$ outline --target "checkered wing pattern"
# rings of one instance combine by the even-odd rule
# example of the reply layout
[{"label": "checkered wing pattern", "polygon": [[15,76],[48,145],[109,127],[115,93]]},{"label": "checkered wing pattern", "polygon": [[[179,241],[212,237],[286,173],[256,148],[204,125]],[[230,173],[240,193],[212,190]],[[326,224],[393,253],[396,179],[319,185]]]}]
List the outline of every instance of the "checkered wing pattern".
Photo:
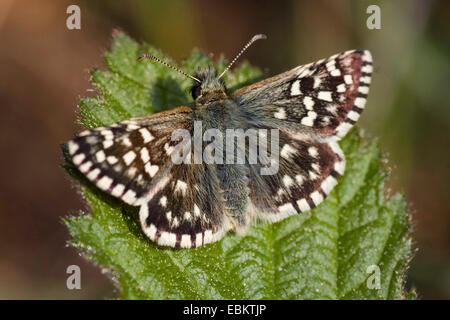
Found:
[{"label": "checkered wing pattern", "polygon": [[372,61],[370,52],[353,50],[338,54],[326,59],[295,68],[287,72],[241,89],[234,93],[234,99],[239,103],[245,114],[250,127],[276,128],[280,130],[279,158],[276,164],[280,170],[274,175],[259,175],[261,165],[251,165],[250,194],[250,204],[261,219],[276,221],[296,213],[309,210],[322,202],[337,183],[336,179],[345,172],[345,158],[337,142],[354,126],[364,108],[371,81]]},{"label": "checkered wing pattern", "polygon": [[[275,174],[261,175],[261,164],[250,165],[250,181],[249,208],[259,219],[274,222],[295,214],[307,211],[319,205],[327,196],[337,183],[337,179],[344,174],[345,166],[345,158],[337,142],[332,140],[324,142],[308,139],[298,139],[287,131],[280,131],[279,138],[279,157],[272,157],[276,164],[270,163],[279,169]],[[269,148],[267,152],[270,157],[272,151]]]},{"label": "checkered wing pattern", "polygon": [[326,59],[298,67],[279,75],[262,81],[239,90],[234,93],[234,98],[244,109],[251,125],[258,127],[263,126],[298,132],[316,138],[331,136],[342,138],[352,127],[359,118],[364,108],[371,81],[372,65],[372,60],[370,52],[353,50],[338,54]]},{"label": "checkered wing pattern", "polygon": [[[175,164],[171,157],[176,150],[190,150],[191,140],[181,141],[172,138],[172,132],[177,129],[186,130],[191,136],[192,130],[191,108],[181,107],[173,110],[145,117],[131,119],[118,123],[82,132],[67,144],[73,164],[96,186],[107,193],[133,206],[140,206],[140,218],[143,230],[148,237],[159,244],[177,247],[193,247],[217,240],[228,230],[226,218],[223,214],[222,199],[220,199],[219,184],[213,167],[206,165]],[[180,155],[184,157],[190,156],[190,151]]]}]

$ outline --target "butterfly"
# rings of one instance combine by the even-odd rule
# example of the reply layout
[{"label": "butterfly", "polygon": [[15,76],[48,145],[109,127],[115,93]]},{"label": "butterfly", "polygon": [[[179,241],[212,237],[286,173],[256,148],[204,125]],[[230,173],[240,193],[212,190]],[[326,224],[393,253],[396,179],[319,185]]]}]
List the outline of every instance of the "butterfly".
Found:
[{"label": "butterfly", "polygon": [[[319,61],[296,67],[286,72],[228,93],[222,77],[244,51],[255,41],[267,37],[256,34],[218,77],[214,68],[200,69],[193,77],[149,54],[142,55],[139,59],[148,58],[174,69],[193,80],[191,92],[194,100],[193,107],[180,106],[174,109],[81,132],[66,145],[74,166],[100,189],[130,205],[140,207],[139,216],[143,231],[152,241],[164,246],[194,248],[219,240],[231,229],[243,235],[253,220],[275,222],[311,209],[319,205],[335,186],[345,170],[345,157],[338,143],[355,124],[364,108],[371,81],[372,59],[369,50],[355,50],[344,52]],[[271,174],[261,175],[262,163],[249,163],[249,149],[244,148],[245,163],[217,163],[192,161],[195,151],[193,134],[201,137],[210,129],[225,130],[238,129],[277,130],[277,156],[272,159],[279,170]],[[184,159],[192,159],[177,164],[172,160],[180,145]],[[189,139],[174,139],[173,135],[176,130],[191,134]],[[200,133],[195,132],[196,123],[202,123]],[[267,148],[268,155],[275,154],[275,148]]]}]

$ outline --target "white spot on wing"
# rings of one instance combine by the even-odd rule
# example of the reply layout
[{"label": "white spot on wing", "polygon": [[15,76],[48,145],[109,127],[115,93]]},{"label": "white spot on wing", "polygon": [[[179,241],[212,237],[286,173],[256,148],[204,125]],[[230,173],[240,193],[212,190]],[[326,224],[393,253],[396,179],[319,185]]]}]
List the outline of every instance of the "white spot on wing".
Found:
[{"label": "white spot on wing", "polygon": [[149,131],[145,128],[141,128],[139,131],[143,139],[144,143],[147,143],[153,140],[154,138]]},{"label": "white spot on wing", "polygon": [[70,141],[68,144],[69,153],[72,155],[76,152],[79,148],[78,144],[74,143],[76,142]]},{"label": "white spot on wing", "polygon": [[369,91],[369,87],[367,86],[359,86],[358,90],[359,92],[364,94],[368,94]]},{"label": "white spot on wing", "polygon": [[129,178],[134,179],[137,172],[137,168],[136,167],[132,167],[128,169],[126,173],[128,177],[131,177]]},{"label": "white spot on wing", "polygon": [[213,241],[213,237],[212,232],[211,230],[206,230],[204,234],[205,234],[204,239],[204,244],[209,243]]},{"label": "white spot on wing", "polygon": [[327,143],[335,154],[339,155],[339,157],[343,159],[344,158],[344,154],[343,154],[342,150],[339,145],[336,141],[331,141]]},{"label": "white spot on wing", "polygon": [[345,161],[340,161],[335,163],[334,170],[340,174],[341,175],[343,175],[345,171]]},{"label": "white spot on wing", "polygon": [[323,198],[322,194],[317,191],[315,191],[311,194],[311,198],[316,206],[320,204],[323,200]]},{"label": "white spot on wing", "polygon": [[314,124],[314,120],[316,119],[317,115],[314,111],[309,111],[307,116],[302,118],[301,123],[301,124],[307,126],[311,126],[311,128]]},{"label": "white spot on wing", "polygon": [[284,108],[280,107],[276,113],[274,113],[274,116],[275,118],[283,120],[286,119],[286,113]]},{"label": "white spot on wing", "polygon": [[90,161],[88,161],[86,162],[79,167],[79,170],[84,173],[86,173],[92,166],[92,162]]},{"label": "white spot on wing", "polygon": [[309,172],[309,176],[311,180],[315,180],[320,177],[315,173],[316,172],[310,170]]},{"label": "white spot on wing", "polygon": [[332,57],[330,57],[330,60],[326,63],[326,67],[328,71],[331,71],[335,69],[337,67],[335,66],[336,60]]},{"label": "white spot on wing", "polygon": [[157,229],[154,224],[151,224],[149,228],[145,230],[147,231],[146,234],[148,235],[150,239],[154,240],[156,235]]},{"label": "white spot on wing", "polygon": [[343,84],[339,84],[337,87],[337,92],[342,93],[346,91],[346,89],[345,84],[341,83]]},{"label": "white spot on wing", "polygon": [[99,150],[96,154],[97,155],[95,155],[98,162],[102,162],[105,161],[106,157],[104,152],[103,150]]},{"label": "white spot on wing", "polygon": [[108,163],[110,163],[112,165],[118,162],[118,159],[114,156],[108,156],[107,159]]},{"label": "white spot on wing", "polygon": [[137,200],[136,197],[136,193],[132,190],[130,189],[120,198],[124,201],[130,204],[132,204]]},{"label": "white spot on wing", "polygon": [[143,162],[143,163],[147,163],[150,159],[149,153],[147,148],[146,147],[142,147],[142,149],[140,151],[141,158]]},{"label": "white spot on wing", "polygon": [[314,77],[314,81],[313,88],[318,88],[320,85],[322,81],[323,80],[319,77]]},{"label": "white spot on wing", "polygon": [[85,155],[81,153],[77,155],[72,158],[72,162],[76,165],[82,164],[80,163],[85,159]]},{"label": "white spot on wing", "polygon": [[317,147],[313,146],[312,146],[308,148],[308,152],[310,156],[315,157],[319,156],[318,155],[318,151]]},{"label": "white spot on wing", "polygon": [[366,73],[370,73],[374,70],[373,69],[372,65],[366,65],[362,67],[361,70],[361,71]]},{"label": "white spot on wing", "polygon": [[184,182],[180,180],[177,180],[177,182],[175,188],[175,192],[180,192],[184,195],[183,196],[186,194],[187,188],[187,184]]},{"label": "white spot on wing", "polygon": [[307,96],[305,96],[303,100],[303,102],[307,110],[313,110],[314,102],[314,101],[311,97]]},{"label": "white spot on wing", "polygon": [[300,87],[300,80],[295,80],[297,81],[294,81],[291,87],[291,96],[296,96],[301,94]]},{"label": "white spot on wing", "polygon": [[291,203],[288,203],[278,207],[279,212],[282,214],[288,214],[288,215],[292,214],[296,214],[297,212],[294,207]]},{"label": "white spot on wing", "polygon": [[344,82],[349,85],[353,83],[353,79],[351,75],[347,74],[348,75],[344,75]]},{"label": "white spot on wing", "polygon": [[283,178],[283,182],[286,187],[286,188],[290,188],[294,183],[293,179],[287,175],[286,174]]},{"label": "white spot on wing", "polygon": [[170,174],[166,175],[157,182],[155,186],[154,186],[146,197],[147,200],[149,200],[153,198],[157,193],[165,187],[172,177],[172,176],[173,175]]},{"label": "white spot on wing", "polygon": [[296,175],[295,178],[296,181],[299,186],[301,186],[304,182],[304,177],[301,175]]},{"label": "white spot on wing", "polygon": [[128,147],[131,147],[132,145],[132,144],[129,138],[128,137],[124,137],[126,138],[123,138],[121,142],[122,142],[122,144]]},{"label": "white spot on wing", "polygon": [[202,233],[197,233],[196,236],[196,246],[198,247],[202,245],[202,240],[203,236]]},{"label": "white spot on wing", "polygon": [[108,190],[110,187],[113,181],[112,179],[106,176],[104,176],[97,182],[97,186],[101,189],[104,190]]},{"label": "white spot on wing", "polygon": [[161,197],[159,202],[161,206],[165,208],[167,204],[167,197],[165,196],[163,196]]},{"label": "white spot on wing", "polygon": [[336,77],[341,75],[341,73],[339,69],[335,69],[330,72],[331,76]]},{"label": "white spot on wing", "polygon": [[111,193],[113,196],[120,197],[123,193],[125,189],[125,186],[122,184],[118,184],[112,189]]},{"label": "white spot on wing", "polygon": [[329,194],[334,187],[337,183],[337,181],[333,176],[329,176],[322,182],[321,186],[322,190],[327,194]]},{"label": "white spot on wing", "polygon": [[163,231],[165,232],[161,232],[161,234],[159,238],[158,239],[158,244],[161,245],[171,246],[174,247],[176,243],[176,234],[167,232]]},{"label": "white spot on wing", "polygon": [[350,111],[347,116],[350,119],[354,121],[357,121],[358,120],[360,115],[358,115],[360,114],[354,111]]},{"label": "white spot on wing", "polygon": [[295,153],[297,151],[288,144],[285,144],[282,149],[280,154],[283,158],[288,159],[290,159],[291,155]]},{"label": "white spot on wing", "polygon": [[282,197],[285,193],[285,192],[283,188],[279,188],[277,192],[276,198],[279,199],[283,198]]},{"label": "white spot on wing", "polygon": [[310,210],[310,207],[306,199],[304,198],[299,200],[298,199],[297,204],[298,206],[302,212],[304,212]]},{"label": "white spot on wing", "polygon": [[98,142],[98,138],[95,136],[91,136],[87,137],[85,141],[86,141],[86,143],[93,145],[97,143]]},{"label": "white spot on wing", "polygon": [[337,112],[337,106],[333,104],[329,104],[331,105],[326,106],[326,110],[332,114],[336,114]]},{"label": "white spot on wing", "polygon": [[113,140],[107,139],[103,141],[103,148],[106,149],[112,146],[113,144]]},{"label": "white spot on wing", "polygon": [[180,247],[185,248],[190,248],[191,246],[191,236],[188,234],[183,234],[181,238]]},{"label": "white spot on wing", "polygon": [[371,77],[367,76],[363,76],[365,77],[360,77],[360,82],[365,82],[363,83],[370,84],[371,82]]},{"label": "white spot on wing", "polygon": [[314,170],[318,173],[320,173],[320,167],[317,163],[313,163],[312,165],[311,163],[311,166],[313,169]]},{"label": "white spot on wing", "polygon": [[87,174],[87,178],[91,180],[95,180],[98,176],[100,173],[100,169],[97,168]]},{"label": "white spot on wing", "polygon": [[111,130],[107,129],[104,129],[99,132],[106,138],[104,139],[112,139],[113,137],[113,132]]},{"label": "white spot on wing", "polygon": [[318,99],[330,102],[334,101],[332,99],[331,91],[320,91],[318,94]]},{"label": "white spot on wing", "polygon": [[151,163],[149,162],[147,162],[144,168],[145,168],[145,171],[151,176],[149,177],[154,177],[157,172],[158,172],[159,168],[157,165],[151,165]]},{"label": "white spot on wing", "polygon": [[196,216],[200,216],[200,211],[199,207],[195,204],[194,205],[194,213]]},{"label": "white spot on wing", "polygon": [[357,97],[355,100],[354,104],[358,107],[360,108],[364,108],[366,100],[365,98]]},{"label": "white spot on wing", "polygon": [[175,228],[178,227],[180,223],[179,222],[179,221],[177,217],[174,217],[171,225]]},{"label": "white spot on wing", "polygon": [[133,161],[135,159],[136,155],[134,151],[131,150],[127,152],[123,157],[124,161],[127,164],[125,165],[130,165]]}]

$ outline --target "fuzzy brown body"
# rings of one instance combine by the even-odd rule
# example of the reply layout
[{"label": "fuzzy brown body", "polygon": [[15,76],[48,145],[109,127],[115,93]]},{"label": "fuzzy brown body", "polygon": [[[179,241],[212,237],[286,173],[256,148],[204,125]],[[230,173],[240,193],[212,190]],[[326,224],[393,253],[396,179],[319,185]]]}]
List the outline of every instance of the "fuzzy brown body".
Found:
[{"label": "fuzzy brown body", "polygon": [[222,133],[224,150],[222,150],[222,155],[223,163],[215,164],[213,169],[219,179],[221,196],[224,202],[224,209],[237,227],[243,227],[248,224],[245,214],[249,192],[248,181],[249,167],[245,164],[227,164],[225,154],[227,144],[233,143],[236,157],[237,149],[245,146],[234,145],[236,141],[227,141],[226,130],[248,129],[248,123],[245,118],[243,111],[236,102],[227,95],[223,82],[219,81],[213,72],[206,70],[196,76],[203,80],[201,91],[201,95],[196,97],[192,118],[195,121],[201,121],[203,133],[209,129],[216,129]]}]

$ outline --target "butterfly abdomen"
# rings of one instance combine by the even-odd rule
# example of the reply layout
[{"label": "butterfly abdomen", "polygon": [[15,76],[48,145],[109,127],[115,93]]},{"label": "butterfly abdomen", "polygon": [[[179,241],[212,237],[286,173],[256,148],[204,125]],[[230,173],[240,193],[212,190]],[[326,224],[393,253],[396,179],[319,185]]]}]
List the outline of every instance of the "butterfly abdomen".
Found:
[{"label": "butterfly abdomen", "polygon": [[249,193],[248,182],[248,166],[241,164],[225,164],[221,165],[217,165],[217,172],[220,183],[220,186],[224,203],[225,212],[231,216],[236,224],[242,226],[246,224],[245,213]]}]

